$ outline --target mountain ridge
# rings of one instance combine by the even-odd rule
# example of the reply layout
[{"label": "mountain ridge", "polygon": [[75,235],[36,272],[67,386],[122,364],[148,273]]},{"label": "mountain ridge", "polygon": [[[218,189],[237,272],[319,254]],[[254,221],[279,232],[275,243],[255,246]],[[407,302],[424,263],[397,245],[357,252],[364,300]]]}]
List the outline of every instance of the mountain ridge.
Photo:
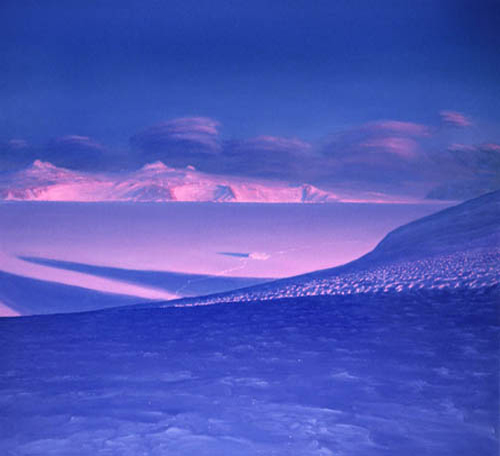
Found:
[{"label": "mountain ridge", "polygon": [[92,173],[80,172],[57,167],[50,163],[35,159],[32,165],[20,171],[3,176],[0,182],[0,199],[10,201],[69,201],[90,202],[113,201],[154,202],[185,201],[198,202],[247,202],[270,203],[323,203],[340,201],[339,196],[331,192],[319,189],[309,184],[293,185],[276,181],[256,180],[205,174],[190,166],[184,169],[172,168],[159,161],[147,164],[138,170],[126,173]]}]

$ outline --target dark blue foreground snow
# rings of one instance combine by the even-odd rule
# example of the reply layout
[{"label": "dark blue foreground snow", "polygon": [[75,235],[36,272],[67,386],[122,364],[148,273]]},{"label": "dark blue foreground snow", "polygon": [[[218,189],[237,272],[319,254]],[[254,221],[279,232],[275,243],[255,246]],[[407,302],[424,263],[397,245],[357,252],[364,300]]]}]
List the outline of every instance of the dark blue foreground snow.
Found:
[{"label": "dark blue foreground snow", "polygon": [[498,406],[499,288],[492,287],[475,289],[423,290],[342,296],[311,297],[187,308],[144,308],[108,310],[91,313],[0,319],[0,454],[9,455],[313,455],[498,455]]}]

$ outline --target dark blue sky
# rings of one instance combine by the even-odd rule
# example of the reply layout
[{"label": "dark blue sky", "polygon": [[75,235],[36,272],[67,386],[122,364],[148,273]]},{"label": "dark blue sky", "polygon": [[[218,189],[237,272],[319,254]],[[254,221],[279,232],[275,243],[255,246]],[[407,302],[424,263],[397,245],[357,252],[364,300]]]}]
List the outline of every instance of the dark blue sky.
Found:
[{"label": "dark blue sky", "polygon": [[130,138],[152,125],[182,117],[206,117],[218,121],[220,140],[242,140],[262,135],[299,138],[311,142],[322,141],[331,135],[372,121],[393,120],[438,126],[442,110],[457,111],[475,120],[485,130],[481,141],[498,141],[497,128],[500,123],[500,34],[496,29],[500,20],[500,3],[496,0],[314,0],[266,0],[98,1],[2,0],[0,8],[0,141],[23,140],[39,151],[51,146],[58,138],[77,135],[114,150],[130,150]]}]

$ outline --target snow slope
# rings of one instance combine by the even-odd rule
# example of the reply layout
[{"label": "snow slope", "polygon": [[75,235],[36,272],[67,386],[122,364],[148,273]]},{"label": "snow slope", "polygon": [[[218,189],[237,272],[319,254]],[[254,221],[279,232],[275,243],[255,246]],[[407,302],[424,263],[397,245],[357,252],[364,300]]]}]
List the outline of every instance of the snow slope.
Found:
[{"label": "snow slope", "polygon": [[106,174],[77,172],[56,167],[49,163],[36,160],[29,168],[3,177],[0,181],[0,199],[11,201],[27,200],[32,201],[78,201],[82,202],[113,201],[157,202],[174,201],[246,202],[256,202],[275,203],[279,202],[312,203],[337,201],[340,197],[330,192],[324,191],[307,184],[292,186],[284,183],[210,175],[198,171],[191,167],[180,169],[171,168],[160,162],[151,163],[134,172]]},{"label": "snow slope", "polygon": [[497,285],[500,281],[500,190],[444,210],[395,229],[386,236],[372,252],[346,265],[268,283],[223,294],[171,302],[167,305],[195,305],[239,301],[248,301],[289,297],[362,293],[396,290],[400,292],[407,289],[477,288]]}]

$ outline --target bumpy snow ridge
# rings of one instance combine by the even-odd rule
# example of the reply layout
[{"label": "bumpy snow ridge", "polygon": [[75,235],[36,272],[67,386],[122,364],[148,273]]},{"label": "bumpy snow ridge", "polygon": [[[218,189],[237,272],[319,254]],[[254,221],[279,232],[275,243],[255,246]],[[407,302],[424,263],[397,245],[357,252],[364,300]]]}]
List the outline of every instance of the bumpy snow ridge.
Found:
[{"label": "bumpy snow ridge", "polygon": [[471,251],[406,262],[399,262],[356,271],[321,277],[308,277],[283,280],[224,294],[185,300],[174,303],[178,306],[212,304],[216,303],[267,300],[295,297],[335,295],[348,295],[361,293],[402,292],[414,289],[455,289],[466,288],[473,289],[498,285],[500,281],[500,248],[491,252]]},{"label": "bumpy snow ridge", "polygon": [[225,302],[265,300],[295,297],[387,292],[391,291],[400,292],[415,289],[473,289],[495,286],[500,283],[500,192],[495,192],[444,210],[396,229],[387,235],[374,250],[358,260],[344,266],[281,280],[232,292],[171,303],[180,306],[210,304]]}]

